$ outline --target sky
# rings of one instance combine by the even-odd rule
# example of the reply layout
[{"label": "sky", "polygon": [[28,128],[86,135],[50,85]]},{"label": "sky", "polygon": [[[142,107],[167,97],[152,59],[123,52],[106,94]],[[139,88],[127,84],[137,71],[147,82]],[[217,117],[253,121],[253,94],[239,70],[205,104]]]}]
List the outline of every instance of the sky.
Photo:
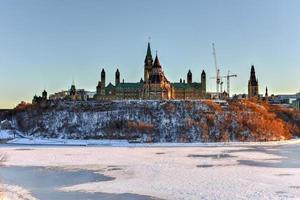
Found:
[{"label": "sky", "polygon": [[[69,89],[73,79],[77,88],[94,91],[99,80],[101,69],[106,68],[107,83],[114,82],[114,73],[118,67],[122,78],[127,82],[138,82],[143,75],[144,59],[149,36],[153,55],[157,52],[167,78],[172,82],[177,81],[181,78],[186,79],[186,75],[189,69],[193,72],[193,81],[200,81],[201,70],[205,69],[207,76],[207,91],[215,91],[215,82],[211,77],[215,76],[215,69],[212,51],[212,43],[215,43],[218,64],[222,75],[226,75],[228,70],[239,77],[231,79],[231,93],[247,93],[247,85],[250,74],[250,67],[254,64],[259,84],[260,93],[264,93],[266,85],[270,94],[286,94],[300,92],[300,0],[188,0],[184,1],[168,0],[79,0],[53,0],[49,1],[33,0],[0,0],[0,108],[12,108],[21,101],[30,101],[35,94],[40,95],[45,88],[49,94],[56,92]],[[224,89],[227,81],[224,80]]]}]

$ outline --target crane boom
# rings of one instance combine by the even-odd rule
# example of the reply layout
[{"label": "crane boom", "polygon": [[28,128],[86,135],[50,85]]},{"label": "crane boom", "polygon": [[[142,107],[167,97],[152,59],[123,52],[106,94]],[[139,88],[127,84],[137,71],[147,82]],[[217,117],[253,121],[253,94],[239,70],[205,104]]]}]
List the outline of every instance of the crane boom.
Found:
[{"label": "crane boom", "polygon": [[219,85],[221,81],[220,80],[220,72],[217,62],[217,58],[216,54],[215,45],[216,44],[212,43],[213,52],[214,62],[216,70],[216,86],[217,98],[219,98]]},{"label": "crane boom", "polygon": [[227,91],[229,97],[230,95],[230,78],[235,77],[237,77],[237,74],[230,74],[230,71],[227,72],[229,73],[225,76],[222,76],[222,78],[226,78],[227,80]]}]

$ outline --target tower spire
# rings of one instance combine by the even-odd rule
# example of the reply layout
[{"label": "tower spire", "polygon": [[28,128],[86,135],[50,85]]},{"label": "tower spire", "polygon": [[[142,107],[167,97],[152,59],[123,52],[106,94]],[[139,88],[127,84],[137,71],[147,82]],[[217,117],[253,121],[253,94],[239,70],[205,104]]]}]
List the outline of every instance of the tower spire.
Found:
[{"label": "tower spire", "polygon": [[161,65],[157,55],[157,53],[155,59],[153,66],[154,67],[162,68],[161,67]]},{"label": "tower spire", "polygon": [[153,64],[153,60],[151,51],[150,42],[148,42],[146,56],[145,55],[144,66],[144,81],[147,83],[149,80],[150,75],[152,68]]},{"label": "tower spire", "polygon": [[145,59],[145,64],[148,60],[152,60],[152,55],[151,51],[150,42],[148,42],[147,51]]},{"label": "tower spire", "polygon": [[259,97],[258,84],[258,79],[256,78],[254,65],[252,65],[251,68],[250,74],[250,78],[248,82],[248,97],[250,98],[255,97]]},{"label": "tower spire", "polygon": [[192,84],[192,73],[190,69],[187,74],[187,80],[188,84]]}]

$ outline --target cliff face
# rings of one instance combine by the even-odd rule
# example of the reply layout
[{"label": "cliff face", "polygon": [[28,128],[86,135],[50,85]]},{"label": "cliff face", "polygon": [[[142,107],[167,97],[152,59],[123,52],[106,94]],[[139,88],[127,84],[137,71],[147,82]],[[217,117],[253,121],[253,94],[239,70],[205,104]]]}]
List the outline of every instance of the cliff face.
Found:
[{"label": "cliff face", "polygon": [[235,140],[250,141],[259,141],[289,139],[294,131],[289,124],[277,116],[268,106],[247,101],[223,102],[214,102],[208,100],[204,101],[116,101],[86,102],[51,102],[46,105],[38,106],[30,106],[18,111],[14,111],[12,118],[13,125],[20,131],[28,135],[54,138],[93,139],[101,138],[110,139],[127,139],[131,141],[150,142],[192,142],[201,141],[210,142]]}]

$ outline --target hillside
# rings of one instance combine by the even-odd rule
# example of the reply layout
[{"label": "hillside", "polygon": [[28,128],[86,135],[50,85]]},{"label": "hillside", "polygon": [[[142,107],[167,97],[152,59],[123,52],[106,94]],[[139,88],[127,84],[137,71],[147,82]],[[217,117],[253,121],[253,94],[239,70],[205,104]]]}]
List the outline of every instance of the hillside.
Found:
[{"label": "hillside", "polygon": [[12,127],[27,135],[38,137],[55,138],[84,139],[126,139],[137,142],[200,142],[237,141],[260,141],[283,140],[288,139],[299,134],[300,120],[300,116],[299,112],[284,109],[261,102],[257,102],[246,100],[223,102],[214,102],[210,100],[204,100],[202,101],[104,101],[98,102],[94,101],[76,102],[71,101],[57,102],[51,102],[41,105],[26,105],[20,106],[8,113],[0,115],[1,120],[8,118],[12,123]]}]

